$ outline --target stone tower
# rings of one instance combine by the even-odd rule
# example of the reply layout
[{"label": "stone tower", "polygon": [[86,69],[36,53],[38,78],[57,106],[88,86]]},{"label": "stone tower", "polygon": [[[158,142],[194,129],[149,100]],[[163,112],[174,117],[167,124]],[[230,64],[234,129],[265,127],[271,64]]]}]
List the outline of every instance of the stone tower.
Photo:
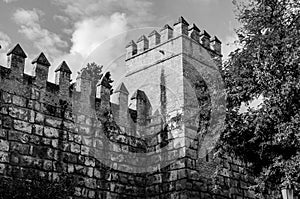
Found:
[{"label": "stone tower", "polygon": [[[218,90],[222,87],[219,68],[221,67],[221,43],[217,37],[211,38],[207,31],[202,31],[194,24],[190,26],[181,16],[173,26],[166,25],[160,30],[154,30],[147,36],[143,35],[136,41],[131,41],[126,48],[126,64],[129,70],[118,86],[114,90],[116,104],[111,101],[112,86],[109,72],[103,75],[96,88],[89,72],[82,70],[74,83],[70,83],[71,70],[64,60],[56,69],[55,83],[48,82],[48,72],[51,65],[44,53],[40,53],[33,61],[35,72],[34,76],[23,73],[27,56],[19,44],[7,53],[8,59],[7,67],[0,66],[0,181],[20,178],[34,180],[34,176],[39,176],[48,182],[58,180],[63,174],[75,178],[77,183],[74,188],[74,199],[121,198],[151,199],[164,198],[178,199],[193,198],[213,199],[218,198],[230,199],[234,198],[249,199],[254,198],[247,188],[251,183],[245,172],[245,164],[229,156],[216,161],[212,159],[210,142],[215,139],[214,129],[218,129],[218,121],[222,120],[222,106],[216,102],[223,101]],[[213,182],[212,178],[218,163],[222,169]],[[217,185],[221,191],[215,192],[212,185]]]},{"label": "stone tower", "polygon": [[[156,178],[155,182],[149,181],[149,186],[153,188],[152,193],[154,195],[162,192],[167,193],[172,190],[171,182],[175,182],[182,187],[182,191],[172,193],[172,198],[177,195],[181,197],[188,197],[184,192],[189,187],[188,182],[193,183],[195,177],[198,173],[199,158],[208,158],[212,146],[202,146],[207,139],[203,139],[203,135],[207,131],[209,122],[214,115],[211,111],[213,103],[212,88],[216,81],[222,81],[219,69],[221,65],[222,56],[221,51],[221,41],[216,37],[212,38],[205,30],[201,31],[194,23],[191,27],[182,16],[171,26],[167,24],[158,31],[154,30],[147,36],[143,35],[136,41],[130,41],[126,48],[126,65],[129,70],[123,80],[122,86],[127,88],[126,90],[129,97],[129,104],[133,104],[132,109],[136,110],[136,125],[134,129],[135,136],[151,141],[146,143],[148,147],[147,161],[144,162],[145,166],[157,171],[153,174],[149,174],[149,179]],[[156,181],[160,183],[166,182],[170,183],[164,190],[159,187],[157,191],[154,185]],[[164,173],[165,170],[170,170],[170,175],[166,177]],[[133,120],[133,116],[129,116],[127,120]],[[158,157],[160,161],[151,161]],[[209,76],[219,76],[218,78],[212,78]]]}]

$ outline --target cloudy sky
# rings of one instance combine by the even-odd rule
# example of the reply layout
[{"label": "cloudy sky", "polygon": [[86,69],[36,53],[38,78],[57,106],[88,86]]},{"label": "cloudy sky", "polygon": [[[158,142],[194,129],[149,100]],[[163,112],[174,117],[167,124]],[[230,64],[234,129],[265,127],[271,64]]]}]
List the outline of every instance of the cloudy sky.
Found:
[{"label": "cloudy sky", "polygon": [[[19,42],[29,57],[26,62],[26,73],[31,73],[32,69],[31,60],[35,58],[42,50],[45,53],[52,65],[50,69],[49,80],[53,81],[54,73],[53,71],[62,60],[66,60],[73,72],[73,78],[76,77],[76,73],[82,66],[91,61],[95,61],[99,64],[107,67],[125,53],[125,44],[131,39],[138,39],[138,35],[144,33],[149,33],[154,29],[158,29],[167,23],[171,25],[182,15],[190,24],[195,23],[201,30],[205,30],[212,35],[217,35],[223,43],[223,50],[225,57],[234,47],[232,43],[235,37],[234,30],[238,25],[234,16],[234,7],[231,0],[0,0],[0,45],[3,47],[0,51],[0,65],[6,65],[6,51]],[[111,70],[118,70],[115,67]]]}]

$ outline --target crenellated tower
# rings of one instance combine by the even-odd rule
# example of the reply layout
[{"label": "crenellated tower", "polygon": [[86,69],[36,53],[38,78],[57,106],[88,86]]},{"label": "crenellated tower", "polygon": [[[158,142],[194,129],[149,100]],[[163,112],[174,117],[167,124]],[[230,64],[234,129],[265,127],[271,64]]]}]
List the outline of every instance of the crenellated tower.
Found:
[{"label": "crenellated tower", "polygon": [[[158,31],[154,30],[147,37],[143,34],[137,41],[130,41],[126,47],[127,51],[126,58],[126,65],[129,70],[124,79],[122,85],[126,85],[126,95],[122,95],[123,99],[130,95],[129,103],[134,105],[136,124],[135,136],[148,139],[149,141],[149,151],[156,151],[149,155],[149,165],[151,165],[151,159],[158,156],[161,161],[159,165],[161,167],[167,166],[175,167],[176,171],[172,171],[170,176],[166,178],[163,172],[158,174],[153,174],[148,178],[162,179],[166,181],[181,181],[183,190],[187,189],[187,180],[192,181],[191,173],[197,173],[196,165],[199,164],[199,149],[201,146],[201,138],[207,129],[205,126],[208,123],[211,112],[211,100],[209,90],[210,83],[208,68],[218,71],[222,61],[221,46],[221,42],[216,36],[212,39],[206,30],[201,30],[194,24],[190,25],[182,16],[171,26],[167,24]],[[165,190],[156,191],[157,196],[161,192],[167,192],[172,190],[170,186]],[[178,168],[177,161],[181,161],[182,165]],[[168,150],[164,153],[158,151],[163,151],[164,147]],[[185,197],[183,191],[180,197]],[[128,102],[124,100],[123,106]],[[124,115],[128,114],[123,111]],[[130,120],[134,120],[131,116]]]},{"label": "crenellated tower", "polygon": [[55,83],[47,81],[50,63],[42,51],[32,62],[34,69],[34,75],[25,74],[24,69],[27,55],[18,43],[8,53],[8,67],[0,67],[0,176],[31,178],[23,175],[30,169],[35,170],[40,175],[56,181],[60,172],[75,176],[80,180],[74,194],[76,198],[204,198],[235,198],[248,199],[253,198],[244,186],[248,182],[242,170],[244,165],[230,158],[222,160],[222,165],[232,171],[225,172],[218,176],[217,183],[225,190],[216,194],[212,188],[212,178],[216,164],[212,159],[208,149],[203,157],[200,148],[206,143],[205,137],[212,110],[213,86],[216,82],[209,82],[214,74],[208,71],[219,71],[222,63],[221,41],[216,37],[201,29],[194,24],[190,25],[182,16],[172,25],[165,24],[160,30],[154,30],[148,35],[142,35],[136,40],[130,41],[126,47],[126,66],[129,70],[118,86],[113,91],[109,72],[102,75],[97,84],[88,70],[79,71],[76,82],[71,83],[71,70],[66,61],[62,61],[55,69]]}]

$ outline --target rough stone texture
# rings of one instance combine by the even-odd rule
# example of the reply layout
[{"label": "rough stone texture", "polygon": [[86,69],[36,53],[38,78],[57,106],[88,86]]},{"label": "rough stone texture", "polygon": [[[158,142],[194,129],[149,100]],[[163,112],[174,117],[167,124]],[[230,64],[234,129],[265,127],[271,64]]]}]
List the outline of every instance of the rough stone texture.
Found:
[{"label": "rough stone texture", "polygon": [[[206,145],[205,141],[199,139],[205,129],[198,128],[202,121],[191,116],[200,116],[197,112],[190,111],[185,107],[201,107],[200,117],[206,118],[210,100],[205,78],[201,77],[210,64],[203,54],[210,56],[220,67],[222,57],[212,49],[204,48],[203,44],[188,35],[188,28],[183,18],[176,25],[174,36],[170,27],[165,26],[161,41],[159,33],[155,32],[155,42],[150,37],[150,48],[139,48],[138,52],[128,51],[126,63],[130,70],[116,95],[118,100],[116,104],[110,102],[110,90],[102,81],[100,99],[96,98],[89,78],[86,73],[79,76],[75,88],[70,83],[70,71],[57,70],[56,84],[48,82],[45,76],[48,69],[40,65],[36,67],[42,69],[42,79],[23,74],[26,56],[21,56],[17,53],[10,53],[9,69],[0,66],[0,176],[18,176],[22,170],[31,168],[38,171],[40,175],[47,176],[53,180],[57,179],[59,173],[65,172],[78,177],[79,181],[74,198],[147,198],[151,199],[164,198],[236,198],[249,199],[254,197],[247,189],[252,179],[247,177],[244,164],[230,157],[214,160],[211,152],[202,156],[201,146]],[[222,165],[222,170],[214,182],[220,189],[214,190],[212,177],[218,165]],[[138,90],[145,95],[131,98]],[[128,108],[128,102],[134,105]],[[148,38],[143,37],[143,42]],[[166,149],[163,153],[162,148]]]}]

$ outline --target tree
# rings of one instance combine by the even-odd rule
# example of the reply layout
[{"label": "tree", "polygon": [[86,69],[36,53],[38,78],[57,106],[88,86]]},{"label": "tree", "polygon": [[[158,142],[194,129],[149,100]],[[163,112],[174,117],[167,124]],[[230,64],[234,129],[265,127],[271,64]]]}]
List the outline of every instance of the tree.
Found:
[{"label": "tree", "polygon": [[85,71],[88,72],[88,73],[91,78],[93,87],[95,87],[100,79],[101,79],[103,74],[102,75],[102,70],[103,66],[98,65],[94,62],[90,63],[88,63],[86,67],[81,70],[81,72]]},{"label": "tree", "polygon": [[[88,72],[89,76],[91,77],[92,83],[92,90],[95,90],[97,85],[102,78],[103,77],[102,68],[104,67],[97,64],[94,62],[90,63],[88,63],[87,66],[82,69],[81,72],[85,71]],[[111,76],[110,72],[107,72],[105,75],[105,79],[106,79],[108,84],[110,84],[114,81],[111,78]],[[112,88],[111,90],[111,94],[113,92]]]},{"label": "tree", "polygon": [[[231,53],[229,60],[225,63],[223,72],[228,94],[228,101],[226,129],[221,136],[220,151],[230,153],[250,164],[257,183],[256,187],[262,199],[267,188],[277,190],[286,183],[291,183],[299,189],[300,177],[300,1],[296,0],[251,0],[247,5],[235,2],[238,12],[237,18],[242,23],[241,28],[236,31],[239,37],[238,43],[243,47]],[[258,108],[249,107],[246,112],[240,112],[241,103],[248,104],[259,97],[264,98]]]}]

